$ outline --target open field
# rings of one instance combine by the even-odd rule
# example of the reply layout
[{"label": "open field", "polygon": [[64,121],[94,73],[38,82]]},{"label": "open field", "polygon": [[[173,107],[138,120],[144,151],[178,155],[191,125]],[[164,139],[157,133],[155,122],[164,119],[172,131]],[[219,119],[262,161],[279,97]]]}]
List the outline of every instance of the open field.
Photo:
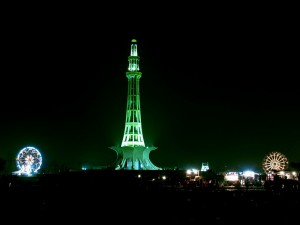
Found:
[{"label": "open field", "polygon": [[2,180],[1,189],[1,211],[2,218],[7,217],[13,221],[24,221],[32,220],[37,222],[41,219],[51,222],[74,222],[81,220],[88,222],[99,221],[117,223],[126,222],[150,224],[199,224],[203,222],[220,223],[226,224],[238,222],[246,223],[277,222],[275,223],[289,224],[297,218],[297,213],[300,207],[300,190],[291,191],[258,189],[220,189],[185,188],[175,185],[163,185],[159,183],[152,183],[148,180],[141,181],[130,176],[110,172],[103,174],[85,174],[79,173],[75,174],[53,175],[38,177],[13,177],[7,180]]}]

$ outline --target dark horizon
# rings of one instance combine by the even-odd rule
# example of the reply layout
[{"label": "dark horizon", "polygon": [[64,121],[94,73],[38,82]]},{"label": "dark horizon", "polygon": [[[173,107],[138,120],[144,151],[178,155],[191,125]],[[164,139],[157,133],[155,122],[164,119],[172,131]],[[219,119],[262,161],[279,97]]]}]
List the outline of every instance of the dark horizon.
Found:
[{"label": "dark horizon", "polygon": [[[140,84],[143,132],[146,145],[158,147],[149,155],[153,164],[160,167],[201,167],[202,163],[208,162],[212,169],[227,168],[256,169],[260,168],[264,157],[271,152],[278,151],[285,155],[289,162],[300,162],[300,116],[300,91],[297,77],[299,70],[294,56],[299,47],[299,35],[294,28],[295,24],[291,17],[277,18],[256,15],[255,19],[250,16],[241,16],[236,19],[219,16],[214,19],[185,21],[193,24],[192,28],[175,23],[165,29],[155,30],[150,26],[143,29],[132,31],[125,26],[120,29],[99,29],[99,20],[82,19],[78,20],[71,20],[64,16],[52,20],[40,14],[37,18],[12,19],[4,26],[3,51],[4,56],[2,71],[3,78],[0,91],[1,110],[0,115],[0,157],[9,160],[13,160],[22,148],[28,146],[35,146],[43,154],[44,165],[63,164],[72,167],[80,164],[109,165],[116,159],[116,153],[108,147],[121,144],[124,129],[127,91],[127,80],[126,75],[131,39],[137,39],[142,76]],[[156,28],[166,28],[163,22]]]}]

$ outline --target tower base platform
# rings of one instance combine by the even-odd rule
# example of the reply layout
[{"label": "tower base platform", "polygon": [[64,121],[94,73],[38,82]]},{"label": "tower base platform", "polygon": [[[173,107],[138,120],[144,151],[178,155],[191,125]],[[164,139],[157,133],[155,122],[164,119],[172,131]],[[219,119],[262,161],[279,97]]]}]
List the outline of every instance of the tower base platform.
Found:
[{"label": "tower base platform", "polygon": [[118,147],[114,146],[109,148],[117,152],[117,158],[113,165],[116,171],[117,170],[160,170],[162,169],[156,166],[150,161],[149,156],[150,152],[153,150],[158,149],[155,147]]}]

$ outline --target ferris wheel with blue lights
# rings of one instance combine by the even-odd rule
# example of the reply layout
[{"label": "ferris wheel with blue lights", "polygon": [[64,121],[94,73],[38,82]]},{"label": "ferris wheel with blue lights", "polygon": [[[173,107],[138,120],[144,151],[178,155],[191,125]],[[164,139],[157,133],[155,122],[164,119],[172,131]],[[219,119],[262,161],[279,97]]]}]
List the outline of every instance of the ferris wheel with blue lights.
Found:
[{"label": "ferris wheel with blue lights", "polygon": [[37,173],[40,168],[41,168],[42,162],[42,156],[38,149],[34,147],[32,147],[28,146],[30,147],[25,147],[19,151],[19,152],[16,159],[17,164],[17,168],[20,170],[17,172],[24,174],[30,175],[34,173]]}]

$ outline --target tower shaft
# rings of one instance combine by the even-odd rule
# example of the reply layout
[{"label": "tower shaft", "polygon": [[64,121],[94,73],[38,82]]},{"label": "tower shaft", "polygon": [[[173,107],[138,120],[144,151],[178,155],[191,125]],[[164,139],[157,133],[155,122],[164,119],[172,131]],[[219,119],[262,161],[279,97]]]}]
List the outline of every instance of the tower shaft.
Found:
[{"label": "tower shaft", "polygon": [[121,147],[128,147],[141,146],[145,147],[142,129],[141,117],[140,96],[140,91],[139,87],[140,81],[142,74],[139,70],[139,57],[137,51],[137,46],[136,42],[132,42],[131,47],[131,53],[128,59],[129,63],[128,70],[126,73],[126,77],[128,78],[128,85],[127,102],[126,117],[125,128],[122,142]]}]

